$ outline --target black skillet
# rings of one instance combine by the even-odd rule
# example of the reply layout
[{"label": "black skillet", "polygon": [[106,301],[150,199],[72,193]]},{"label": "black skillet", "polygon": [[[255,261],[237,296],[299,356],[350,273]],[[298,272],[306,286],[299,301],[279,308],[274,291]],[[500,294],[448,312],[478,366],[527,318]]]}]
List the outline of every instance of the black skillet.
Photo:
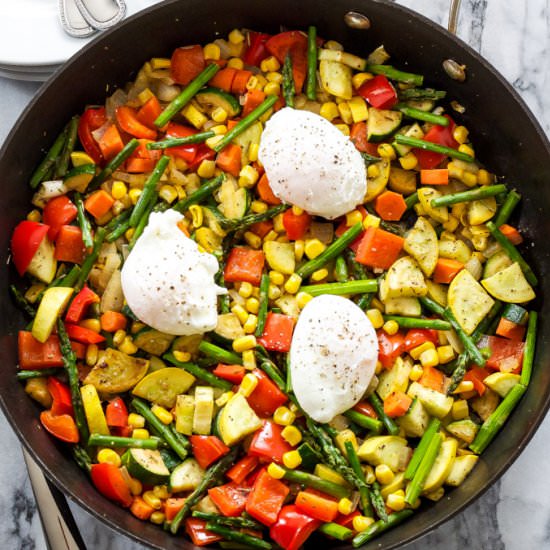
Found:
[{"label": "black skillet", "polygon": [[[493,68],[468,46],[427,19],[393,3],[371,0],[168,0],[132,18],[83,49],[43,87],[13,129],[0,154],[1,193],[0,198],[0,264],[7,265],[9,237],[15,224],[26,215],[31,194],[28,185],[30,174],[69,118],[88,104],[103,103],[107,94],[132,79],[143,62],[154,56],[169,56],[175,47],[196,43],[206,43],[238,26],[275,33],[282,27],[305,30],[310,23],[316,25],[320,36],[338,40],[352,53],[365,55],[383,42],[397,64],[424,75],[428,85],[449,90],[450,96],[466,107],[465,114],[458,119],[470,129],[478,157],[485,160],[489,169],[503,176],[504,181],[518,188],[523,196],[519,222],[528,242],[535,244],[525,252],[541,281],[538,291],[541,319],[535,370],[531,384],[510,421],[482,456],[478,465],[462,486],[450,492],[448,497],[423,509],[402,525],[379,538],[368,547],[389,549],[413,540],[456,514],[486,490],[511,464],[528,442],[547,411],[550,400],[549,348],[550,326],[545,319],[550,306],[545,297],[548,284],[545,276],[550,268],[549,248],[545,240],[550,232],[550,145],[539,125],[515,91]],[[0,291],[2,310],[0,321],[0,398],[2,407],[14,430],[53,482],[80,505],[120,533],[155,548],[172,549],[193,547],[182,536],[172,537],[154,525],[142,522],[98,494],[66,450],[40,428],[37,406],[24,394],[22,385],[16,381],[16,333],[23,325],[22,318],[8,297],[8,285],[15,277],[12,267],[0,271]],[[449,79],[440,64],[449,57],[467,65],[467,80],[463,85]],[[352,9],[369,16],[371,30],[353,30],[344,24],[344,15]],[[325,539],[321,544],[324,549],[329,544]]]}]

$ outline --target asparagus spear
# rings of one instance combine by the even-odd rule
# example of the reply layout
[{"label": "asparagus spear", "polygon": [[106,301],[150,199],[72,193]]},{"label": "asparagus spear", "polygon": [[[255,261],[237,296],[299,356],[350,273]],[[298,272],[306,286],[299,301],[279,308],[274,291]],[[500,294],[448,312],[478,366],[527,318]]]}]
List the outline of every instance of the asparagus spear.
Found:
[{"label": "asparagus spear", "polygon": [[47,175],[54,166],[56,161],[62,150],[65,142],[67,131],[66,127],[57,138],[45,157],[31,177],[30,182],[30,187],[33,189],[37,187],[42,181],[45,181]]},{"label": "asparagus spear", "polygon": [[382,422],[386,428],[389,434],[393,435],[397,435],[399,432],[399,428],[396,424],[384,411],[384,407],[382,402],[378,395],[374,392],[367,398],[375,410],[379,418]]},{"label": "asparagus spear", "polygon": [[411,209],[413,206],[419,202],[418,193],[416,192],[410,195],[406,198],[405,199],[406,207],[407,205],[407,210]]},{"label": "asparagus spear", "polygon": [[447,321],[436,319],[429,319],[415,318],[393,315],[384,315],[384,321],[392,320],[396,321],[401,328],[408,328],[406,329],[416,328],[425,329],[442,330],[446,331],[451,329],[451,324]]},{"label": "asparagus spear", "polygon": [[364,161],[367,168],[370,164],[378,162],[381,160],[380,158],[369,154],[364,152],[360,153]]},{"label": "asparagus spear", "polygon": [[507,195],[502,205],[493,220],[494,225],[498,228],[502,225],[506,223],[509,219],[515,207],[521,199],[521,195],[513,188]]},{"label": "asparagus spear", "polygon": [[282,85],[283,96],[285,101],[286,106],[293,108],[294,106],[294,102],[295,90],[293,73],[292,62],[290,55],[288,52],[283,63],[282,74],[283,78]]},{"label": "asparagus spear", "polygon": [[359,548],[380,534],[399,524],[413,514],[413,510],[407,509],[402,511],[390,514],[387,522],[380,520],[371,525],[368,529],[356,535],[352,542],[353,548]]},{"label": "asparagus spear", "polygon": [[198,350],[207,356],[212,358],[218,362],[230,364],[237,364],[242,365],[242,357],[239,355],[232,352],[226,350],[218,346],[204,340],[200,344]]},{"label": "asparagus spear", "polygon": [[[101,227],[96,230],[96,231],[92,250],[85,259],[81,267],[80,272],[74,286],[76,292],[80,291],[84,285],[89,274],[98,256],[105,237],[105,229]],[[63,286],[68,286],[64,284]]]},{"label": "asparagus spear", "polygon": [[395,134],[395,141],[399,144],[405,145],[439,153],[467,162],[474,162],[474,158],[453,148],[434,143],[420,139],[407,136],[400,134]]},{"label": "asparagus spear", "polygon": [[17,305],[25,314],[31,318],[34,318],[36,311],[34,307],[33,307],[16,287],[16,286],[12,284],[9,289]]},{"label": "asparagus spear", "polygon": [[200,203],[201,202],[212,194],[221,184],[223,180],[223,175],[220,175],[206,182],[198,189],[185,198],[177,202],[172,208],[180,213],[184,213],[191,205]]},{"label": "asparagus spear", "polygon": [[66,136],[61,153],[57,159],[54,176],[57,178],[61,178],[65,176],[69,167],[70,154],[73,152],[76,141],[79,121],[79,116],[73,116],[68,124],[66,128]]},{"label": "asparagus spear", "polygon": [[429,444],[434,434],[437,433],[441,425],[441,421],[436,418],[432,418],[426,430],[422,436],[405,471],[405,479],[412,480],[422,459],[426,452]]},{"label": "asparagus spear", "polygon": [[51,286],[70,287],[74,286],[81,272],[80,266],[74,265],[69,272],[62,277],[54,284],[52,282]]},{"label": "asparagus spear", "polygon": [[219,514],[197,511],[192,511],[192,517],[193,517],[226,526],[242,529],[254,529],[259,530],[263,529],[263,526],[254,520],[249,518],[240,516],[236,517],[227,517]]},{"label": "asparagus spear", "polygon": [[401,100],[417,100],[421,99],[432,100],[436,100],[443,99],[446,95],[446,91],[440,91],[430,88],[409,88],[407,89],[398,91],[398,95]]},{"label": "asparagus spear", "polygon": [[286,392],[286,382],[284,379],[282,374],[273,362],[265,358],[260,364],[260,369],[264,371],[269,377],[277,386],[281,391]]},{"label": "asparagus spear", "polygon": [[94,433],[92,433],[88,440],[88,445],[91,446],[114,447],[123,448],[141,448],[155,450],[159,448],[160,440],[156,438],[151,438],[141,439],[130,437],[124,437],[105,435]]},{"label": "asparagus spear", "polygon": [[56,376],[59,372],[59,368],[44,368],[46,369],[32,370],[21,370],[16,373],[17,380],[25,380],[33,378],[45,377],[52,376]]},{"label": "asparagus spear", "polygon": [[363,280],[356,280],[352,281],[320,284],[302,286],[300,290],[309,294],[315,297],[323,294],[340,295],[355,294],[374,293],[377,291],[378,285],[377,280],[373,279],[367,279]]},{"label": "asparagus spear", "polygon": [[353,531],[342,525],[332,522],[328,523],[324,523],[319,527],[318,531],[330,537],[341,541],[345,541],[349,539],[353,536]]},{"label": "asparagus spear", "polygon": [[316,101],[317,69],[317,30],[315,26],[308,26],[308,44],[307,67],[306,95],[309,100]]},{"label": "asparagus spear", "polygon": [[459,357],[457,361],[456,365],[451,377],[451,382],[447,390],[447,395],[451,395],[462,381],[466,373],[469,360],[469,353],[462,353]]},{"label": "asparagus spear", "polygon": [[211,372],[191,362],[182,362],[177,360],[171,352],[164,355],[163,358],[174,365],[182,369],[187,371],[197,378],[205,382],[210,385],[221,389],[227,391],[232,388],[232,384],[229,382],[220,378]]},{"label": "asparagus spear", "polygon": [[416,86],[422,86],[423,80],[423,76],[417,74],[405,72],[388,65],[382,65],[372,64],[366,66],[366,71],[378,75],[383,75],[392,80],[409,84],[413,84]]},{"label": "asparagus spear", "polygon": [[[150,215],[153,210],[158,199],[158,192],[154,189],[152,193],[149,197],[149,201],[144,208],[143,212],[142,212],[132,235],[128,244],[129,250],[133,248],[147,226]],[[129,225],[131,225],[131,220],[129,220]]]},{"label": "asparagus spear", "polygon": [[424,486],[425,481],[438,455],[442,440],[442,435],[438,432],[433,434],[429,442],[425,453],[420,462],[411,482],[406,489],[405,500],[408,504],[412,505],[416,502],[420,495]]},{"label": "asparagus spear", "polygon": [[334,483],[307,472],[294,469],[288,469],[283,466],[280,466],[284,471],[283,479],[295,483],[321,491],[337,498],[349,497],[351,492],[346,486]]},{"label": "asparagus spear", "polygon": [[74,445],[70,447],[75,460],[79,466],[81,468],[88,473],[90,472],[92,462],[91,458],[88,453],[84,448],[79,445]]},{"label": "asparagus spear", "polygon": [[260,337],[263,333],[267,316],[269,300],[268,297],[268,293],[270,281],[267,273],[263,273],[260,284],[260,291],[258,316],[257,327],[255,332],[255,336]]},{"label": "asparagus spear", "polygon": [[494,196],[506,191],[506,186],[501,184],[497,185],[491,185],[456,193],[448,194],[431,200],[431,207],[437,207],[453,205],[459,203],[479,200]]},{"label": "asparagus spear", "polygon": [[261,213],[248,215],[241,218],[229,219],[226,218],[219,221],[220,226],[227,231],[235,231],[244,229],[249,226],[259,222],[265,221],[273,218],[280,213],[286,210],[288,206],[284,204],[280,204]]},{"label": "asparagus spear", "polygon": [[[348,461],[358,479],[363,483],[359,489],[360,501],[362,510],[364,515],[368,516],[372,516],[371,496],[371,492],[366,483],[366,479],[353,443],[347,440],[344,444],[346,451]],[[385,508],[383,513],[385,514]],[[378,514],[378,507],[377,512]]]},{"label": "asparagus spear", "polygon": [[442,126],[449,126],[449,119],[444,116],[425,111],[415,108],[409,106],[405,104],[399,104],[394,107],[401,112],[407,117],[415,119]]},{"label": "asparagus spear", "polygon": [[531,376],[534,359],[538,318],[538,313],[532,310],[529,314],[523,360],[520,383],[526,386],[529,384]]},{"label": "asparagus spear", "polygon": [[131,139],[117,155],[107,163],[105,167],[94,177],[87,187],[87,191],[93,190],[100,186],[103,182],[109,178],[113,173],[134,151],[139,146],[139,142],[136,138]]},{"label": "asparagus spear", "polygon": [[212,532],[223,536],[225,539],[234,541],[245,545],[250,548],[256,548],[266,550],[271,550],[272,544],[269,542],[257,537],[233,529],[222,525],[220,523],[209,521],[206,525],[206,529]]},{"label": "asparagus spear", "polygon": [[359,426],[378,434],[382,432],[383,426],[382,422],[379,420],[371,418],[365,415],[353,410],[348,410],[343,414],[353,422]]},{"label": "asparagus spear", "polygon": [[381,496],[380,487],[377,481],[374,481],[371,487],[370,492],[370,498],[372,506],[376,512],[379,518],[383,521],[387,521],[388,517],[383,497]]},{"label": "asparagus spear", "polygon": [[82,232],[82,238],[84,245],[88,248],[93,246],[93,239],[92,234],[91,225],[86,215],[83,202],[80,193],[75,193],[75,201],[77,208],[77,218],[80,228]]},{"label": "asparagus spear", "polygon": [[201,132],[185,137],[170,137],[161,141],[148,143],[145,147],[149,150],[157,150],[191,144],[201,143],[205,141],[209,138],[215,135],[215,131],[207,131],[205,132]]},{"label": "asparagus spear", "polygon": [[349,276],[347,264],[342,254],[336,258],[334,270],[335,278],[337,282],[342,283],[349,281]]}]

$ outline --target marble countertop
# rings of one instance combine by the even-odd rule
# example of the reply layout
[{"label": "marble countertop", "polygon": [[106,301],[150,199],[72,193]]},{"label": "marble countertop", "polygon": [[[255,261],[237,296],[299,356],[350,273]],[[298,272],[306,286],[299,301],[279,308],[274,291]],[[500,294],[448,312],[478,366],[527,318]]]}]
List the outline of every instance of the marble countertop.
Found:
[{"label": "marble countertop", "polygon": [[[524,452],[503,477],[482,497],[461,514],[417,542],[404,547],[408,550],[420,550],[427,546],[435,550],[510,550],[550,548],[550,492],[542,489],[541,482],[550,479],[550,461],[546,460],[550,435],[550,416],[542,425]],[[458,29],[458,35],[491,62],[519,92],[532,110],[546,132],[550,135],[550,66],[548,54],[550,50],[550,6],[548,0],[462,0]],[[46,546],[18,441],[4,418],[0,413],[0,439],[3,443],[3,458],[0,468],[0,546],[6,549],[44,550]],[[35,83],[11,81],[0,78],[0,143],[4,140],[10,128],[39,87]],[[75,505],[70,504],[75,518],[89,549],[140,550],[145,548],[115,533]],[[447,24],[449,0],[400,0],[399,2],[443,25]]]}]

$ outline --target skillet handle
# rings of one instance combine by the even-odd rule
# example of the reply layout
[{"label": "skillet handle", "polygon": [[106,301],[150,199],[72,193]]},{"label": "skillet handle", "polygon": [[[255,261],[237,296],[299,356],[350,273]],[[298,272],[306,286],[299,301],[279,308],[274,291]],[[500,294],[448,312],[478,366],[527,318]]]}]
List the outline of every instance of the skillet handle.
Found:
[{"label": "skillet handle", "polygon": [[453,34],[456,34],[458,22],[460,6],[461,0],[450,0],[450,6],[448,22],[448,31]]}]

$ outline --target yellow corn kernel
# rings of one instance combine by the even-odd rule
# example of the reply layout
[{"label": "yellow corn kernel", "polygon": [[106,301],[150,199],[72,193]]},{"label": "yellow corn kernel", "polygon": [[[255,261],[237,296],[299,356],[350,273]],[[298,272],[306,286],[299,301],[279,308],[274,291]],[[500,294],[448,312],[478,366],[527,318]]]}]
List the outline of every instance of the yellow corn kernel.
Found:
[{"label": "yellow corn kernel", "polygon": [[468,136],[469,132],[467,128],[465,126],[459,125],[461,126],[456,126],[453,131],[453,137],[459,144],[463,144],[466,143]]},{"label": "yellow corn kernel", "polygon": [[113,343],[117,346],[121,345],[124,340],[126,336],[126,332],[124,330],[120,329],[114,333],[113,339]]},{"label": "yellow corn kernel", "polygon": [[135,205],[137,202],[142,192],[142,190],[138,188],[132,188],[128,193],[128,194],[133,205]]},{"label": "yellow corn kernel", "polygon": [[402,511],[405,507],[406,504],[404,495],[400,494],[396,493],[392,493],[387,497],[386,501],[386,505],[390,508],[396,512]]},{"label": "yellow corn kernel", "polygon": [[170,69],[171,65],[171,60],[168,58],[152,58],[150,61],[151,69],[155,71],[158,70],[166,69]]},{"label": "yellow corn kernel", "polygon": [[203,47],[203,52],[205,59],[215,60],[219,60],[221,56],[221,52],[220,48],[217,44],[213,43],[209,43]]},{"label": "yellow corn kernel", "polygon": [[295,413],[294,413],[284,406],[280,406],[274,411],[273,418],[274,422],[280,425],[287,426],[292,425],[296,417]]},{"label": "yellow corn kernel", "polygon": [[296,240],[294,243],[294,250],[295,258],[297,261],[301,261],[304,255],[305,243],[304,241],[300,239],[301,240]]},{"label": "yellow corn kernel", "polygon": [[224,135],[227,131],[227,126],[223,124],[219,124],[215,126],[213,126],[208,130],[212,131],[218,136]]},{"label": "yellow corn kernel", "polygon": [[347,124],[351,124],[353,121],[353,119],[351,111],[349,104],[349,102],[344,102],[339,104],[338,105],[338,110],[340,117],[343,121],[343,122]]},{"label": "yellow corn kernel", "polygon": [[268,288],[268,298],[271,300],[275,300],[280,297],[282,293],[280,288],[276,285],[270,284]]},{"label": "yellow corn kernel", "polygon": [[367,173],[368,177],[373,178],[379,177],[380,171],[379,167],[375,164],[370,164],[367,169]]},{"label": "yellow corn kernel", "polygon": [[358,532],[362,532],[368,529],[374,522],[374,518],[362,515],[358,515],[353,518],[352,527],[353,525],[353,530]]},{"label": "yellow corn kernel", "polygon": [[269,83],[265,85],[263,91],[268,95],[279,95],[280,93],[280,86],[278,83],[274,82],[269,82]]},{"label": "yellow corn kernel", "polygon": [[392,482],[395,476],[392,470],[385,464],[379,464],[375,469],[375,474],[376,478],[381,485],[386,485]]},{"label": "yellow corn kernel", "polygon": [[283,219],[283,214],[277,214],[273,219],[273,231],[277,233],[286,233],[286,230],[284,226]]},{"label": "yellow corn kernel", "polygon": [[455,400],[451,409],[451,413],[453,420],[461,420],[467,418],[469,415],[469,409],[467,400],[463,399]]},{"label": "yellow corn kernel", "polygon": [[163,512],[159,511],[154,511],[149,518],[149,521],[154,524],[159,525],[163,524],[166,518],[165,514]]},{"label": "yellow corn kernel", "polygon": [[264,202],[260,200],[253,200],[250,205],[250,208],[252,212],[257,213],[263,213],[267,211],[268,207],[267,203]]},{"label": "yellow corn kernel", "polygon": [[216,165],[215,160],[203,160],[199,166],[197,170],[197,174],[202,178],[208,179],[213,177],[215,173]]},{"label": "yellow corn kernel", "polygon": [[151,407],[152,413],[164,424],[169,425],[173,420],[173,415],[168,410],[161,406],[156,404]]},{"label": "yellow corn kernel", "polygon": [[202,226],[204,218],[203,217],[203,210],[201,206],[196,204],[189,207],[189,211],[191,215],[191,221],[193,228],[198,228]]},{"label": "yellow corn kernel", "polygon": [[294,451],[289,451],[283,454],[282,457],[284,466],[290,469],[294,469],[298,467],[302,463],[302,458],[300,454],[297,450],[292,450]]},{"label": "yellow corn kernel", "polygon": [[[148,101],[154,96],[153,92],[148,88],[147,88],[143,90],[143,91],[139,93],[137,97],[141,105],[143,105]],[[90,163],[94,161],[90,159]],[[72,160],[72,155],[71,158]],[[85,164],[87,163],[82,163]]]},{"label": "yellow corn kernel", "polygon": [[252,143],[249,145],[248,154],[248,158],[250,162],[253,162],[258,161],[259,144],[257,143]]},{"label": "yellow corn kernel", "polygon": [[410,350],[409,353],[414,360],[418,360],[420,356],[424,351],[432,349],[435,350],[435,346],[432,341],[428,341]]},{"label": "yellow corn kernel", "polygon": [[245,165],[241,170],[239,174],[238,182],[239,186],[243,187],[248,188],[252,187],[257,181],[259,177],[259,173],[253,166],[249,165]]},{"label": "yellow corn kernel", "polygon": [[142,495],[143,500],[150,506],[156,510],[158,510],[162,507],[162,503],[160,498],[156,496],[152,490],[148,490],[150,491],[145,491]]},{"label": "yellow corn kernel", "polygon": [[380,226],[381,220],[380,218],[376,216],[369,213],[363,220],[363,226],[366,230],[370,227],[378,228]]},{"label": "yellow corn kernel", "polygon": [[[247,373],[243,378],[239,387],[238,392],[246,397],[250,396],[258,384],[258,379],[253,373]],[[245,338],[247,337],[242,337]]]},{"label": "yellow corn kernel", "polygon": [[310,277],[312,282],[319,282],[327,278],[329,273],[327,269],[326,268],[322,268],[312,273]]},{"label": "yellow corn kernel", "polygon": [[251,313],[248,317],[246,321],[243,325],[243,329],[246,334],[251,334],[255,332],[257,325],[258,321],[258,317],[255,315]]},{"label": "yellow corn kernel", "polygon": [[473,149],[469,146],[464,143],[460,145],[459,144],[458,151],[460,152],[475,158],[475,153]]},{"label": "yellow corn kernel", "polygon": [[322,243],[319,239],[316,238],[312,239],[308,239],[305,241],[304,250],[305,254],[309,259],[313,259],[320,255],[326,248],[326,245]]},{"label": "yellow corn kernel", "polygon": [[329,121],[331,121],[339,116],[339,112],[337,104],[334,102],[326,102],[321,105],[320,110],[320,116],[321,116]]},{"label": "yellow corn kernel", "polygon": [[119,455],[113,449],[109,448],[103,448],[98,452],[97,457],[97,461],[102,464],[105,463],[112,464],[117,467],[120,467],[121,463],[121,459]]},{"label": "yellow corn kernel", "polygon": [[361,223],[363,219],[363,216],[361,212],[357,210],[354,210],[346,214],[346,225],[351,227],[352,226],[358,223]]},{"label": "yellow corn kernel", "polygon": [[393,160],[396,158],[396,154],[394,148],[388,143],[383,143],[378,146],[377,151],[381,158],[389,160]]},{"label": "yellow corn kernel", "polygon": [[362,468],[365,475],[366,482],[370,485],[376,481],[376,478],[373,467],[369,465],[363,465]]},{"label": "yellow corn kernel", "polygon": [[368,120],[368,112],[367,105],[365,101],[362,97],[356,96],[351,99],[347,103],[349,107],[353,122],[356,123]]},{"label": "yellow corn kernel", "polygon": [[437,347],[437,351],[439,359],[439,364],[445,364],[449,362],[454,359],[455,355],[454,351],[451,345],[441,346]]},{"label": "yellow corn kernel", "polygon": [[269,278],[271,282],[275,285],[282,285],[284,282],[284,275],[278,271],[272,270],[269,273]]},{"label": "yellow corn kernel", "polygon": [[456,179],[462,179],[464,173],[464,169],[452,162],[450,162],[447,166],[449,173],[449,178]]},{"label": "yellow corn kernel", "polygon": [[345,445],[349,440],[356,451],[358,447],[357,439],[355,434],[352,430],[348,429],[343,429],[345,430],[340,431],[335,438],[335,441],[338,447],[344,456],[347,456],[347,453]]},{"label": "yellow corn kernel", "polygon": [[464,170],[461,180],[463,183],[469,187],[472,187],[478,184],[478,179],[477,175],[471,172],[465,171]]},{"label": "yellow corn kernel", "polygon": [[485,186],[494,183],[494,179],[492,175],[488,171],[484,169],[480,169],[477,174],[478,181],[479,185]]},{"label": "yellow corn kernel", "polygon": [[175,201],[178,197],[178,191],[174,186],[165,184],[160,187],[159,192],[159,197],[166,202],[170,204]]},{"label": "yellow corn kernel", "polygon": [[410,152],[405,155],[401,157],[400,156],[399,162],[402,168],[406,170],[412,170],[417,167],[418,161],[418,160],[416,156],[411,152]]},{"label": "yellow corn kernel", "polygon": [[191,359],[191,353],[184,351],[179,350],[175,350],[174,349],[173,354],[176,360],[180,362],[189,362]]},{"label": "yellow corn kernel", "polygon": [[265,73],[274,72],[279,70],[281,66],[279,62],[275,56],[271,56],[261,61],[260,66],[261,71]]},{"label": "yellow corn kernel", "polygon": [[274,82],[280,84],[283,80],[281,72],[271,71],[266,74],[266,79],[270,82]]},{"label": "yellow corn kernel", "polygon": [[135,231],[135,229],[133,228],[129,228],[124,234],[125,237],[127,241],[130,241]]},{"label": "yellow corn kernel", "polygon": [[241,305],[236,305],[231,308],[231,312],[235,315],[236,315],[239,320],[242,326],[247,320],[248,318],[248,313],[245,308]]},{"label": "yellow corn kernel", "polygon": [[306,292],[298,292],[296,295],[296,302],[299,308],[302,309],[313,299],[312,295]]},{"label": "yellow corn kernel", "polygon": [[285,476],[285,471],[282,467],[277,464],[273,462],[268,465],[267,471],[270,476],[275,479],[281,479]]},{"label": "yellow corn kernel", "polygon": [[245,240],[249,246],[255,249],[259,249],[260,248],[262,244],[262,240],[259,236],[254,233],[250,231],[248,231],[243,234]]},{"label": "yellow corn kernel", "polygon": [[255,354],[253,350],[246,350],[242,353],[242,357],[243,365],[246,370],[254,370],[256,367],[256,361]]},{"label": "yellow corn kernel", "polygon": [[157,497],[161,499],[165,499],[170,498],[171,494],[168,490],[168,487],[165,485],[157,485],[153,487],[153,492]]},{"label": "yellow corn kernel", "polygon": [[128,481],[128,485],[131,493],[134,497],[140,495],[143,491],[143,487],[140,481],[134,478],[130,478]]},{"label": "yellow corn kernel", "polygon": [[347,485],[346,480],[338,473],[322,463],[317,463],[314,469],[314,474],[319,477],[326,480],[343,486]]},{"label": "yellow corn kernel", "polygon": [[39,210],[35,209],[32,209],[27,215],[26,219],[29,221],[36,222],[40,222],[41,218],[41,214]]},{"label": "yellow corn kernel", "polygon": [[375,368],[375,374],[378,375],[383,371],[383,366],[381,362],[382,361],[377,361]]},{"label": "yellow corn kernel", "polygon": [[120,200],[126,196],[127,192],[127,188],[124,182],[120,181],[116,180],[118,181],[114,181],[111,189],[111,193],[112,197],[116,200]]},{"label": "yellow corn kernel", "polygon": [[448,218],[447,222],[444,222],[442,225],[446,231],[451,232],[451,233],[455,231],[460,223],[458,218],[457,218],[451,214]]},{"label": "yellow corn kernel", "polygon": [[244,298],[249,298],[252,294],[253,287],[251,283],[247,282],[242,282],[239,287],[238,294]]},{"label": "yellow corn kernel", "polygon": [[221,408],[222,407],[227,404],[228,401],[234,396],[234,392],[230,391],[229,391],[222,393],[215,401],[216,406]]},{"label": "yellow corn kernel", "polygon": [[336,124],[335,127],[342,132],[345,136],[349,136],[350,134],[350,129],[348,125],[346,124]]},{"label": "yellow corn kernel", "polygon": [[218,123],[222,123],[226,121],[228,117],[228,113],[221,107],[216,107],[211,113],[211,117],[213,121]]},{"label": "yellow corn kernel", "polygon": [[148,439],[149,437],[149,433],[147,429],[141,428],[137,428],[132,430],[132,437],[138,439]]},{"label": "yellow corn kernel", "polygon": [[241,337],[234,340],[232,345],[234,352],[241,353],[247,350],[250,350],[255,348],[257,344],[256,339],[254,335],[246,335],[248,336]]},{"label": "yellow corn kernel", "polygon": [[439,357],[437,351],[434,349],[429,349],[421,353],[419,359],[421,364],[423,368],[436,367],[439,363]]},{"label": "yellow corn kernel", "polygon": [[340,499],[338,503],[338,512],[343,515],[347,515],[351,514],[354,508],[353,504],[350,499],[344,497],[344,498]]},{"label": "yellow corn kernel", "polygon": [[98,333],[101,331],[101,327],[99,319],[98,319],[88,318],[90,319],[85,319],[80,322],[79,325],[92,331]]},{"label": "yellow corn kernel", "polygon": [[238,29],[234,29],[229,33],[228,38],[229,42],[233,44],[241,44],[245,39],[245,37],[242,32]]},{"label": "yellow corn kernel", "polygon": [[421,365],[417,363],[413,365],[409,374],[409,377],[411,381],[418,381],[421,377],[423,373],[423,369]]},{"label": "yellow corn kernel", "polygon": [[227,63],[227,67],[229,68],[233,68],[238,70],[242,70],[244,68],[244,64],[243,60],[239,58],[234,57],[230,59],[229,59]]},{"label": "yellow corn kernel", "polygon": [[287,293],[292,294],[296,294],[301,286],[302,278],[296,273],[292,273],[287,280],[284,285],[284,289]]},{"label": "yellow corn kernel", "polygon": [[127,355],[131,355],[135,354],[138,350],[137,345],[136,347],[132,340],[131,336],[126,336],[124,340],[118,349],[123,353],[126,353]]},{"label": "yellow corn kernel", "polygon": [[246,308],[249,313],[253,314],[257,314],[259,310],[260,303],[258,299],[255,297],[251,297],[247,299],[246,304]]},{"label": "yellow corn kernel", "polygon": [[298,445],[302,440],[302,434],[299,429],[292,425],[286,425],[284,429],[282,430],[281,434],[283,438],[288,443],[292,446]]},{"label": "yellow corn kernel", "polygon": [[453,392],[453,394],[458,394],[466,392],[469,392],[474,390],[474,383],[471,381],[463,381],[465,380],[461,381],[457,387]]},{"label": "yellow corn kernel", "polygon": [[128,425],[133,428],[143,428],[145,425],[145,418],[142,416],[136,413],[130,413],[128,416]]},{"label": "yellow corn kernel", "polygon": [[366,314],[369,320],[375,329],[379,329],[383,327],[385,323],[382,315],[380,311],[375,308],[367,310]]},{"label": "yellow corn kernel", "polygon": [[361,72],[354,75],[353,74],[352,80],[353,86],[355,89],[359,89],[366,81],[372,79],[373,77],[372,73]]},{"label": "yellow corn kernel", "polygon": [[371,302],[372,307],[377,309],[383,313],[385,311],[385,307],[384,305],[378,298],[374,297]]},{"label": "yellow corn kernel", "polygon": [[304,212],[304,211],[301,207],[294,205],[291,208],[294,215],[299,216],[303,214]]},{"label": "yellow corn kernel", "polygon": [[195,128],[200,129],[209,119],[202,113],[192,104],[189,104],[183,109],[182,114]]},{"label": "yellow corn kernel", "polygon": [[99,350],[97,345],[95,344],[91,344],[87,346],[85,359],[88,366],[93,366],[97,363],[98,357],[98,352]]},{"label": "yellow corn kernel", "polygon": [[399,328],[399,324],[395,321],[394,320],[390,320],[385,322],[382,328],[388,335],[394,335],[398,332]]},{"label": "yellow corn kernel", "polygon": [[257,76],[253,75],[249,79],[246,85],[247,90],[254,89],[261,89],[259,86],[259,82]]}]

